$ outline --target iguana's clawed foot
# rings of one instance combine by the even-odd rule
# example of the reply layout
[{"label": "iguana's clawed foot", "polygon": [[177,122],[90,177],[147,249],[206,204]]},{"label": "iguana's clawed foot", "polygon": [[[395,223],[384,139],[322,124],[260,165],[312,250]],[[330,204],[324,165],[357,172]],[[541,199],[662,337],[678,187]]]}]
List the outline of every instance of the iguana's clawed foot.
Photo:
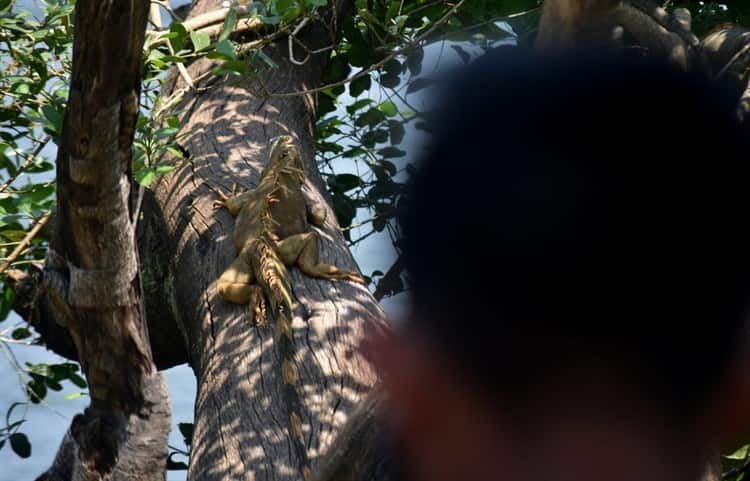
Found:
[{"label": "iguana's clawed foot", "polygon": [[215,192],[220,199],[220,200],[213,201],[212,206],[216,208],[228,207],[227,203],[231,198],[235,196],[237,184],[233,182],[231,193],[231,195],[225,195],[222,191],[217,189]]},{"label": "iguana's clawed foot", "polygon": [[366,283],[365,279],[361,276],[355,273],[350,273],[346,278],[346,280],[348,280],[352,282],[364,285],[366,285]]},{"label": "iguana's clawed foot", "polygon": [[226,203],[229,199],[231,197],[224,194],[221,190],[217,190],[215,191],[216,195],[221,199],[219,200],[215,200],[212,204],[214,208],[221,208],[226,207]]},{"label": "iguana's clawed foot", "polygon": [[365,279],[357,273],[349,271],[340,271],[335,274],[329,274],[321,276],[325,278],[337,280],[344,280],[353,282],[359,284],[366,285]]}]

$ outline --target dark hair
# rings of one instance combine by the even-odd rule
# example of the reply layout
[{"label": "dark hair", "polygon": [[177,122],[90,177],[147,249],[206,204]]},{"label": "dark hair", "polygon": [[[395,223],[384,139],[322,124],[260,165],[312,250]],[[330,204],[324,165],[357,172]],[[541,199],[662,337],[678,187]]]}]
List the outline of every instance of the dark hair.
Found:
[{"label": "dark hair", "polygon": [[564,370],[584,358],[633,373],[639,389],[672,402],[680,398],[686,410],[702,404],[736,352],[750,297],[750,235],[747,228],[750,174],[747,146],[735,114],[737,94],[695,74],[687,74],[639,55],[593,52],[547,56],[516,48],[502,48],[483,56],[443,86],[443,107],[436,115],[432,142],[407,191],[407,206],[401,216],[406,264],[413,290],[414,323],[427,332],[483,385],[505,396],[531,384],[548,369]]}]

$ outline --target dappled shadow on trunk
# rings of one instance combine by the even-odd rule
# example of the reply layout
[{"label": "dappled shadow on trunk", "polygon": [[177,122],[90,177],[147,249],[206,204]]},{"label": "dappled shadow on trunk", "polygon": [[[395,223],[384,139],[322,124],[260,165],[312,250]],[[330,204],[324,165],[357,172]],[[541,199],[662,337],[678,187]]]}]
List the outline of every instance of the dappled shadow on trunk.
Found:
[{"label": "dappled shadow on trunk", "polygon": [[[159,210],[155,215],[168,234],[169,265],[164,287],[187,346],[188,356],[198,379],[194,432],[189,474],[191,479],[300,479],[299,464],[287,431],[289,408],[282,403],[280,361],[273,339],[274,319],[265,326],[253,325],[247,306],[230,304],[219,295],[216,280],[237,255],[232,240],[234,220],[225,210],[215,210],[212,205],[217,193],[254,188],[267,157],[269,139],[282,134],[291,135],[300,147],[309,183],[306,189],[311,197],[327,204],[327,221],[320,230],[320,260],[350,270],[357,270],[326,199],[324,185],[314,163],[312,139],[315,100],[309,96],[279,98],[258,96],[258,92],[291,91],[318,86],[325,58],[315,57],[302,67],[294,66],[285,57],[284,47],[272,46],[265,51],[280,66],[255,65],[257,78],[221,82],[202,94],[190,94],[178,108],[182,114],[183,147],[189,154],[189,160],[160,181],[154,189]],[[384,315],[366,287],[349,282],[312,279],[291,267],[294,302],[292,323],[302,409],[303,438],[313,469],[353,410],[375,383],[376,376],[357,351],[366,325],[382,325]],[[214,66],[202,59],[189,67],[191,76]],[[326,40],[319,30],[311,27],[310,34]]]}]

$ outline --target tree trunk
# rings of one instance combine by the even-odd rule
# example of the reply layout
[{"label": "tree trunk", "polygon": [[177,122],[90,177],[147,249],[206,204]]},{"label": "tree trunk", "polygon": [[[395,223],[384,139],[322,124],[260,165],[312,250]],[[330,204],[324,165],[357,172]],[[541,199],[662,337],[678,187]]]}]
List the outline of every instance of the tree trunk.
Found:
[{"label": "tree trunk", "polygon": [[166,461],[169,426],[169,403],[164,383],[154,364],[145,319],[134,234],[129,206],[131,149],[138,110],[141,79],[141,61],[148,4],[147,0],[117,0],[106,2],[79,0],[75,8],[76,19],[71,86],[57,161],[58,207],[55,237],[47,256],[44,275],[44,292],[57,322],[65,326],[74,342],[78,358],[88,381],[91,406],[74,418],[53,465],[40,479],[86,481],[115,479],[145,481],[162,479]]},{"label": "tree trunk", "polygon": [[[266,158],[270,139],[281,134],[292,135],[302,151],[311,197],[326,200],[324,185],[315,165],[313,150],[315,99],[312,95],[276,97],[267,93],[298,91],[320,85],[327,55],[315,55],[301,67],[289,62],[286,41],[266,47],[265,52],[279,67],[274,69],[262,62],[252,65],[257,77],[216,81],[205,93],[190,92],[176,110],[181,113],[182,148],[189,153],[189,161],[162,179],[155,188],[155,198],[144,221],[142,237],[158,238],[152,232],[164,233],[163,255],[144,253],[145,270],[163,290],[167,304],[177,322],[198,381],[194,434],[188,475],[191,480],[265,479],[300,479],[299,464],[287,433],[287,408],[283,403],[279,362],[273,343],[273,326],[254,326],[246,306],[231,304],[220,298],[215,282],[237,255],[232,240],[234,220],[226,211],[212,208],[217,192],[254,188]],[[295,302],[293,325],[304,410],[302,417],[304,440],[314,473],[319,457],[326,452],[341,425],[374,384],[376,376],[356,350],[367,324],[380,324],[385,316],[365,287],[344,281],[315,280],[292,268],[291,273]],[[357,270],[329,206],[321,239],[321,260],[351,270]],[[313,49],[331,41],[323,22],[312,22],[299,38]],[[193,79],[216,64],[204,58],[187,67]],[[195,1],[191,17],[218,7],[219,1]],[[164,95],[185,86],[178,77]],[[339,2],[335,18],[346,5]]]}]

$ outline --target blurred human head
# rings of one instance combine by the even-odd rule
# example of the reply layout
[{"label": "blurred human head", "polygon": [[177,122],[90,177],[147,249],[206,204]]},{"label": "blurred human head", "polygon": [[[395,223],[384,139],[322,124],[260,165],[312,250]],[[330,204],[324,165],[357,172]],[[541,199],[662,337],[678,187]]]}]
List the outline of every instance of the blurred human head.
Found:
[{"label": "blurred human head", "polygon": [[412,310],[406,326],[393,338],[379,341],[375,356],[391,398],[391,414],[415,477],[432,481],[442,479],[632,479],[646,472],[655,479],[697,477],[708,452],[731,425],[744,421],[745,379],[737,379],[750,290],[750,235],[745,225],[749,170],[747,145],[735,116],[736,93],[637,54],[592,52],[547,56],[516,48],[502,48],[485,55],[443,85],[443,107],[436,113],[432,141],[412,180],[402,218],[404,255],[412,291]]}]

